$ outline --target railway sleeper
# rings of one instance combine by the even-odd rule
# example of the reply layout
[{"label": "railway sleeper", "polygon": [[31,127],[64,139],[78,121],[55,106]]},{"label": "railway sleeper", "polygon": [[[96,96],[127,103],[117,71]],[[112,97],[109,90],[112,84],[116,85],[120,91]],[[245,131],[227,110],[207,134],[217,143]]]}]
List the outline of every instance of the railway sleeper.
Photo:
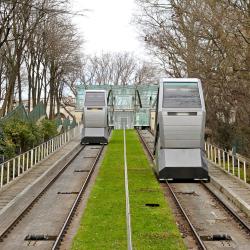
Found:
[{"label": "railway sleeper", "polygon": [[215,234],[211,235],[204,235],[199,237],[204,241],[231,241],[232,239],[230,235],[226,234]]},{"label": "railway sleeper", "polygon": [[84,172],[90,172],[90,170],[86,169],[88,170],[77,169],[79,170],[75,170],[73,171],[77,173]]},{"label": "railway sleeper", "polygon": [[24,240],[27,241],[55,241],[57,238],[57,236],[45,234],[30,234],[26,236]]},{"label": "railway sleeper", "polygon": [[79,194],[79,192],[75,191],[71,192],[59,192],[56,194],[62,194],[63,195],[64,194],[68,194],[66,195],[71,194]]}]

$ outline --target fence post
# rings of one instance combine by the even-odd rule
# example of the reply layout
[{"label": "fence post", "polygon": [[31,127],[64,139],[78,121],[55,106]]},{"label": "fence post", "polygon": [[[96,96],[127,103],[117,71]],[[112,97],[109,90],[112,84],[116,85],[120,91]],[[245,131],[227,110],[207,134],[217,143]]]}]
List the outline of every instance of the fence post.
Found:
[{"label": "fence post", "polygon": [[3,180],[4,168],[4,164],[2,164],[1,167],[1,178],[0,187],[4,186],[3,185]]},{"label": "fence post", "polygon": [[233,171],[233,175],[235,175],[235,168],[234,170],[235,166],[234,157],[232,154],[232,161]]},{"label": "fence post", "polygon": [[225,170],[225,151],[223,149],[223,167]]},{"label": "fence post", "polygon": [[12,172],[13,170],[12,174],[12,178],[14,181],[15,177],[15,163],[16,159],[15,157],[12,161]]},{"label": "fence post", "polygon": [[244,167],[243,165],[244,169],[244,182],[246,183],[247,182],[246,177],[246,162],[244,160]]},{"label": "fence post", "polygon": [[18,157],[18,177],[20,174],[20,162],[21,158],[20,160],[20,154]]},{"label": "fence post", "polygon": [[33,159],[34,153],[34,149],[32,149],[31,152],[31,167],[33,167],[34,163]]},{"label": "fence post", "polygon": [[210,145],[208,143],[207,150],[208,148],[207,154],[209,160],[210,158]]},{"label": "fence post", "polygon": [[53,143],[51,143],[52,145],[51,144],[52,150],[53,153],[54,151],[54,140],[53,138],[51,142]]},{"label": "fence post", "polygon": [[10,170],[9,172],[10,168],[10,161],[8,161],[7,164],[7,184],[9,183],[9,179],[10,175],[9,177],[10,174]]},{"label": "fence post", "polygon": [[228,152],[227,151],[227,155],[228,169],[228,173],[230,173],[230,157]]},{"label": "fence post", "polygon": [[25,154],[22,154],[22,174],[25,170]]},{"label": "fence post", "polygon": [[240,162],[239,157],[237,162],[238,170],[238,178],[240,178]]},{"label": "fence post", "polygon": [[26,167],[26,172],[29,168],[29,155],[30,155],[29,151],[25,154],[27,155],[26,164],[27,164]]},{"label": "fence post", "polygon": [[219,163],[220,168],[221,166],[221,151],[222,150],[218,149],[218,153]]}]

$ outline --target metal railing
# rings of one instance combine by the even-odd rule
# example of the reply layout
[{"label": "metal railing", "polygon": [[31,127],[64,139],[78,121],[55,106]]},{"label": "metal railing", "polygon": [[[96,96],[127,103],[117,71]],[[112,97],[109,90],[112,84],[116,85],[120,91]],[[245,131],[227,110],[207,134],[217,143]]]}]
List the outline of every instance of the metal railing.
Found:
[{"label": "metal railing", "polygon": [[0,165],[0,190],[4,186],[9,183],[46,158],[51,154],[60,148],[65,144],[71,140],[77,135],[79,134],[80,130],[80,125],[74,128],[62,134],[61,134],[42,144],[9,160],[1,164]]},{"label": "metal railing", "polygon": [[250,166],[250,163],[245,159],[237,154],[233,154],[232,151],[226,151],[216,146],[206,142],[205,145],[205,152],[206,150],[208,160],[212,161],[215,165],[221,168],[225,171],[232,175],[237,177],[242,180],[246,183],[250,183],[250,173],[248,173],[248,166]]}]

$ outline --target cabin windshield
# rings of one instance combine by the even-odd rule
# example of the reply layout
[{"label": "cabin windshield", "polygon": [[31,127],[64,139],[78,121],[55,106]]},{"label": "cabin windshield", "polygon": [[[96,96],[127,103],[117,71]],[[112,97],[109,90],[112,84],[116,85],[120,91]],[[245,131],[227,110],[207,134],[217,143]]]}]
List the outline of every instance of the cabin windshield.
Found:
[{"label": "cabin windshield", "polygon": [[201,108],[201,104],[199,91],[198,84],[197,82],[186,82],[188,83],[183,82],[179,83],[180,82],[166,82],[164,83],[163,94],[163,108]]},{"label": "cabin windshield", "polygon": [[101,106],[101,107],[105,106],[105,93],[103,92],[86,92],[85,97],[85,106],[91,106],[96,107]]}]

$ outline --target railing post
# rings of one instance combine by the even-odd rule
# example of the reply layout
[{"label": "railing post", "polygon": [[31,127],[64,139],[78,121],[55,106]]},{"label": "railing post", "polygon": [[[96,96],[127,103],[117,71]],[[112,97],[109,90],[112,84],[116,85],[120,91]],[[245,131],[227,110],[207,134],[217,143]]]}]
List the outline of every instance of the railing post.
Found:
[{"label": "railing post", "polygon": [[213,163],[213,146],[211,144],[211,160]]},{"label": "railing post", "polygon": [[233,175],[235,175],[235,170],[234,167],[235,169],[234,157],[232,154],[232,161],[233,171]]},{"label": "railing post", "polygon": [[25,154],[22,154],[22,174],[25,170]]},{"label": "railing post", "polygon": [[226,165],[225,167],[225,151],[223,149],[223,167],[225,170]]},{"label": "railing post", "polygon": [[219,163],[220,168],[221,166],[221,151],[222,150],[218,149],[218,153]]},{"label": "railing post", "polygon": [[237,162],[238,172],[238,178],[240,178],[240,162],[239,157]]},{"label": "railing post", "polygon": [[244,182],[246,183],[247,182],[246,175],[246,162],[244,160],[244,166],[243,164],[244,171],[243,169],[244,173]]},{"label": "railing post", "polygon": [[217,147],[214,147],[214,149],[215,153],[214,151],[215,159],[215,164],[219,163],[218,162],[217,158],[218,160],[218,157],[217,153],[218,153]]},{"label": "railing post", "polygon": [[40,152],[41,148],[40,150],[41,145],[39,146],[38,147],[38,157],[37,162],[41,161],[40,160],[41,154],[40,156]]},{"label": "railing post", "polygon": [[32,149],[31,152],[31,167],[33,167],[34,163],[33,159],[34,153],[34,149]]},{"label": "railing post", "polygon": [[42,153],[42,159],[41,160],[45,159],[44,158],[44,152],[45,154],[44,147],[44,142],[42,145],[42,151],[41,149]]},{"label": "railing post", "polygon": [[10,161],[8,161],[7,164],[7,185],[9,183],[10,173]]},{"label": "railing post", "polygon": [[207,150],[208,148],[207,154],[209,160],[210,158],[210,145],[208,143]]},{"label": "railing post", "polygon": [[228,151],[227,153],[227,157],[228,169],[228,173],[230,173],[230,157]]},{"label": "railing post", "polygon": [[15,157],[12,161],[12,178],[14,181],[15,177],[15,170],[16,172],[15,165],[16,159]]},{"label": "railing post", "polygon": [[18,157],[18,177],[20,174],[20,162],[21,158],[20,160],[20,154]]},{"label": "railing post", "polygon": [[3,185],[3,180],[4,168],[4,164],[2,164],[1,167],[1,177],[0,186],[2,189]]},{"label": "railing post", "polygon": [[35,151],[35,158],[34,156],[35,160],[34,158],[34,164],[38,163],[37,162],[37,160],[38,154],[37,156],[38,147],[36,147],[34,153]]},{"label": "railing post", "polygon": [[29,168],[29,155],[30,155],[29,151],[25,154],[27,155],[26,164],[27,164],[26,167],[26,172]]}]

